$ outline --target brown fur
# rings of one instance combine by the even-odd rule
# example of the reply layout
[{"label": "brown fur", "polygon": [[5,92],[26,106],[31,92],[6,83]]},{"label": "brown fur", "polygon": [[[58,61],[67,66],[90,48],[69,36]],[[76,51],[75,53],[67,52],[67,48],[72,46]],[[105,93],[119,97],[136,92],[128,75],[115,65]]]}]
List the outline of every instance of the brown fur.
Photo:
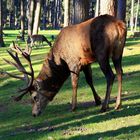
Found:
[{"label": "brown fur", "polygon": [[[48,41],[48,39],[43,35],[31,35],[30,38],[31,42],[31,46],[35,45],[35,42],[39,42],[39,44],[42,43],[42,45],[44,41],[47,42],[50,47],[52,47],[52,45],[50,41]],[[29,38],[28,41],[26,42],[29,42]]]},{"label": "brown fur", "polygon": [[[33,103],[32,112],[33,116],[38,116],[49,102],[53,100],[53,99],[68,77],[71,75],[71,79],[73,91],[72,98],[72,110],[76,109],[77,100],[77,96],[78,80],[80,71],[83,71],[85,75],[86,81],[90,87],[92,91],[95,101],[96,105],[101,105],[101,100],[96,91],[93,85],[92,77],[92,73],[91,69],[90,64],[96,61],[99,63],[101,69],[105,76],[107,85],[106,91],[105,98],[102,105],[101,111],[105,111],[108,109],[110,96],[111,91],[115,76],[109,63],[110,57],[112,60],[117,74],[118,84],[118,94],[116,102],[116,106],[115,109],[119,109],[121,106],[122,81],[122,64],[121,64],[124,45],[125,45],[126,31],[125,24],[121,21],[111,16],[107,15],[104,15],[97,17],[76,25],[69,26],[63,29],[62,29],[49,53],[46,57],[41,70],[38,75],[36,79],[34,79],[34,74],[31,63],[30,56],[31,51],[28,47],[23,51],[18,47],[14,45],[13,50],[18,53],[22,54],[23,57],[28,61],[31,72],[28,74],[24,68],[21,64],[19,60],[18,55],[14,56],[11,52],[8,51],[9,55],[17,62],[17,65],[5,59],[6,62],[15,66],[19,69],[20,68],[23,72],[28,82],[28,87],[20,91],[25,91],[21,95],[16,98],[17,101],[21,99],[27,92],[31,93]],[[13,77],[23,79],[22,77],[15,76],[9,73]],[[29,80],[27,74],[32,78]]]},{"label": "brown fur", "polygon": [[118,77],[119,84],[117,101],[116,104],[116,109],[120,108],[121,102],[121,91],[122,71],[121,62],[124,45],[125,44],[126,30],[125,24],[121,21],[111,16],[107,15],[103,15],[89,20],[79,24],[66,27],[61,31],[56,40],[53,47],[50,52],[46,57],[41,70],[35,81],[39,84],[41,89],[45,90],[44,93],[45,96],[49,95],[50,98],[51,92],[53,98],[70,74],[71,74],[73,90],[72,105],[72,109],[75,110],[77,99],[76,101],[78,83],[78,79],[80,71],[83,70],[85,74],[87,83],[89,84],[93,92],[94,97],[97,105],[101,103],[100,98],[97,94],[93,86],[92,81],[90,64],[93,62],[98,61],[99,64],[106,78],[107,82],[107,88],[105,100],[102,107],[102,111],[104,111],[108,108],[108,104],[112,86],[114,79],[114,75],[109,64],[109,58],[111,57],[113,61]]}]

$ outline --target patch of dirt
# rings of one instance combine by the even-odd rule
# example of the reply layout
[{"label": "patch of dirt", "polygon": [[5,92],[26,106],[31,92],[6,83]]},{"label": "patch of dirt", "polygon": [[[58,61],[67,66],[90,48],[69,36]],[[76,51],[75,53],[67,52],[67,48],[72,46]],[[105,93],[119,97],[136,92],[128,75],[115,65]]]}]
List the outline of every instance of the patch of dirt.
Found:
[{"label": "patch of dirt", "polygon": [[69,130],[64,130],[63,135],[74,135],[72,134],[77,133],[81,134],[81,133],[86,131],[87,129],[81,126],[82,127],[76,127]]},{"label": "patch of dirt", "polygon": [[41,123],[35,126],[30,125],[32,124],[26,125],[22,124],[24,125],[20,125],[22,126],[17,128],[13,131],[12,131],[6,135],[2,136],[0,136],[0,138],[5,138],[10,136],[14,136],[18,134],[22,134],[25,133],[23,134],[27,133],[25,134],[35,132],[48,131],[49,132],[54,131],[54,128],[48,124],[48,121],[43,122],[45,123]]}]

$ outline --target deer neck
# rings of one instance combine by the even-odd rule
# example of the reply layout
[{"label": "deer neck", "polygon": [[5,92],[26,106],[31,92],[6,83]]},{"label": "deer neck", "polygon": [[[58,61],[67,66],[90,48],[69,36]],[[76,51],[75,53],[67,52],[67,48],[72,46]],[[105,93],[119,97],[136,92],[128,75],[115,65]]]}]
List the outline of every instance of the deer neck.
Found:
[{"label": "deer neck", "polygon": [[[50,53],[46,58],[44,62],[41,70],[39,74],[36,79],[37,83],[38,82],[41,89],[42,90],[44,91],[44,95],[47,96],[49,96],[50,100],[52,98],[53,100],[53,98],[62,86],[64,82],[68,77],[70,74],[70,72],[67,65],[61,58],[56,55],[54,55],[58,57],[56,58],[54,58],[54,56],[51,51],[51,55]],[[58,61],[59,59],[59,63]]]}]

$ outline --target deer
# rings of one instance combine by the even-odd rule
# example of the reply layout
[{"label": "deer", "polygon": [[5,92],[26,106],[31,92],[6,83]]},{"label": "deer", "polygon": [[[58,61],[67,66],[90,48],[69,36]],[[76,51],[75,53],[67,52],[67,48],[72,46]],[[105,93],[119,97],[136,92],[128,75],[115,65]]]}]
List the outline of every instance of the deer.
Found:
[{"label": "deer", "polygon": [[39,46],[42,42],[42,45],[44,41],[48,43],[47,44],[51,47],[52,47],[52,45],[50,41],[48,41],[48,40],[44,35],[40,35],[36,34],[34,35],[30,35],[32,36],[28,37],[27,41],[28,43],[31,42],[31,45],[32,47],[35,46],[35,42],[39,42]]},{"label": "deer", "polygon": [[[35,117],[40,115],[46,107],[49,102],[53,100],[53,99],[59,91],[63,84],[69,76],[71,76],[72,90],[73,88],[72,97],[72,111],[76,110],[77,104],[77,95],[78,81],[81,70],[84,72],[86,81],[90,87],[92,91],[96,105],[102,104],[101,111],[102,112],[108,111],[111,91],[113,84],[115,76],[110,65],[109,61],[111,58],[116,71],[118,83],[118,95],[117,95],[115,108],[116,110],[121,108],[122,81],[122,61],[123,49],[125,44],[126,32],[126,26],[124,22],[112,16],[108,15],[102,15],[97,17],[96,17],[75,25],[71,25],[63,28],[57,37],[52,48],[45,58],[41,69],[37,77],[35,79],[30,56],[31,49],[28,47],[24,50],[14,44],[10,51],[8,51],[9,55],[13,58],[15,62],[8,60],[4,59],[7,63],[17,68],[25,76],[18,76],[7,72],[7,74],[15,78],[21,79],[26,81],[27,85],[25,88],[20,89],[20,95],[13,98],[17,101],[22,99],[24,95],[30,93],[31,98],[33,102],[32,105],[32,115]],[[105,98],[102,103],[100,98],[95,89],[93,84],[91,64],[95,62],[98,63],[106,79],[106,89]],[[26,71],[22,64],[20,60],[19,55],[20,55],[26,60],[30,67],[30,71]]]}]

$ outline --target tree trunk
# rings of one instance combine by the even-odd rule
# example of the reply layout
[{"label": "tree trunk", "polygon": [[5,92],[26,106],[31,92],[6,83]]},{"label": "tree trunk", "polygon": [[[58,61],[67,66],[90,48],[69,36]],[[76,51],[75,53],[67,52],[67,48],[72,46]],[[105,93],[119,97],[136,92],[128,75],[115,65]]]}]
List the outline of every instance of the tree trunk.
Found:
[{"label": "tree trunk", "polygon": [[118,0],[117,9],[117,18],[122,20],[125,21],[126,13],[126,0]]},{"label": "tree trunk", "polygon": [[15,29],[19,28],[18,27],[18,8],[19,7],[15,6]]},{"label": "tree trunk", "polygon": [[2,8],[3,10],[2,5],[3,1],[1,0],[0,1],[0,47],[4,47],[5,45],[4,46],[3,35],[3,18],[2,17],[3,13]]},{"label": "tree trunk", "polygon": [[20,2],[21,1],[15,1],[14,6],[14,13],[15,21],[14,26],[15,24],[15,29],[19,29],[20,28],[20,24],[21,20],[20,22],[19,17],[20,15],[21,17],[21,14],[19,15],[20,7],[21,9]]},{"label": "tree trunk", "polygon": [[130,23],[131,31],[133,34],[134,30],[134,0],[131,0],[131,12]]},{"label": "tree trunk", "polygon": [[62,0],[58,0],[58,28],[61,27],[62,22],[63,24],[62,15]]},{"label": "tree trunk", "polygon": [[96,0],[96,6],[95,17],[99,16],[100,6],[100,0]]},{"label": "tree trunk", "polygon": [[70,3],[69,6],[69,24],[74,24],[74,7],[73,9],[75,0],[70,0],[69,3]]},{"label": "tree trunk", "polygon": [[36,5],[35,14],[33,28],[33,34],[38,34],[39,23],[40,19],[41,7],[41,0],[35,0],[37,1]]},{"label": "tree trunk", "polygon": [[51,22],[53,28],[54,27],[54,23],[55,13],[55,1],[51,1],[50,4],[51,9],[50,7]]},{"label": "tree trunk", "polygon": [[47,16],[47,0],[43,0],[43,11],[42,18],[43,30],[46,30]]},{"label": "tree trunk", "polygon": [[64,0],[64,27],[69,25],[69,20],[70,8],[69,10],[70,6],[70,0]]},{"label": "tree trunk", "polygon": [[137,9],[136,11],[135,22],[134,30],[136,33],[137,29],[137,22],[138,18],[139,8],[140,0],[138,0],[137,5]]},{"label": "tree trunk", "polygon": [[107,14],[111,15],[116,17],[117,13],[117,0],[100,0],[100,15]]},{"label": "tree trunk", "polygon": [[58,1],[60,0],[54,0],[55,2],[55,8],[54,6],[55,10],[54,12],[55,14],[54,13],[55,16],[53,25],[56,30],[58,27]]},{"label": "tree trunk", "polygon": [[3,1],[2,5],[4,8],[3,7],[3,28],[6,26],[7,18],[8,13],[7,15],[8,12],[6,7],[5,9],[6,6],[7,8],[7,1]]},{"label": "tree trunk", "polygon": [[25,21],[24,10],[24,0],[21,0],[21,1],[20,5],[21,3],[20,7],[21,11],[20,10],[21,14],[21,33],[22,39],[24,42],[24,33],[25,35],[24,28]]},{"label": "tree trunk", "polygon": [[28,7],[28,12],[29,10],[28,17],[28,37],[32,35],[33,29],[34,18],[35,4],[34,0],[29,0]]},{"label": "tree trunk", "polygon": [[10,29],[15,29],[15,18],[14,11],[10,11],[10,13],[9,17],[10,15],[9,19],[10,25]]},{"label": "tree trunk", "polygon": [[79,23],[88,19],[89,17],[89,0],[84,1],[86,0],[74,0],[74,23]]},{"label": "tree trunk", "polygon": [[49,1],[48,0],[47,7],[47,23],[49,24],[51,21],[51,5]]}]

